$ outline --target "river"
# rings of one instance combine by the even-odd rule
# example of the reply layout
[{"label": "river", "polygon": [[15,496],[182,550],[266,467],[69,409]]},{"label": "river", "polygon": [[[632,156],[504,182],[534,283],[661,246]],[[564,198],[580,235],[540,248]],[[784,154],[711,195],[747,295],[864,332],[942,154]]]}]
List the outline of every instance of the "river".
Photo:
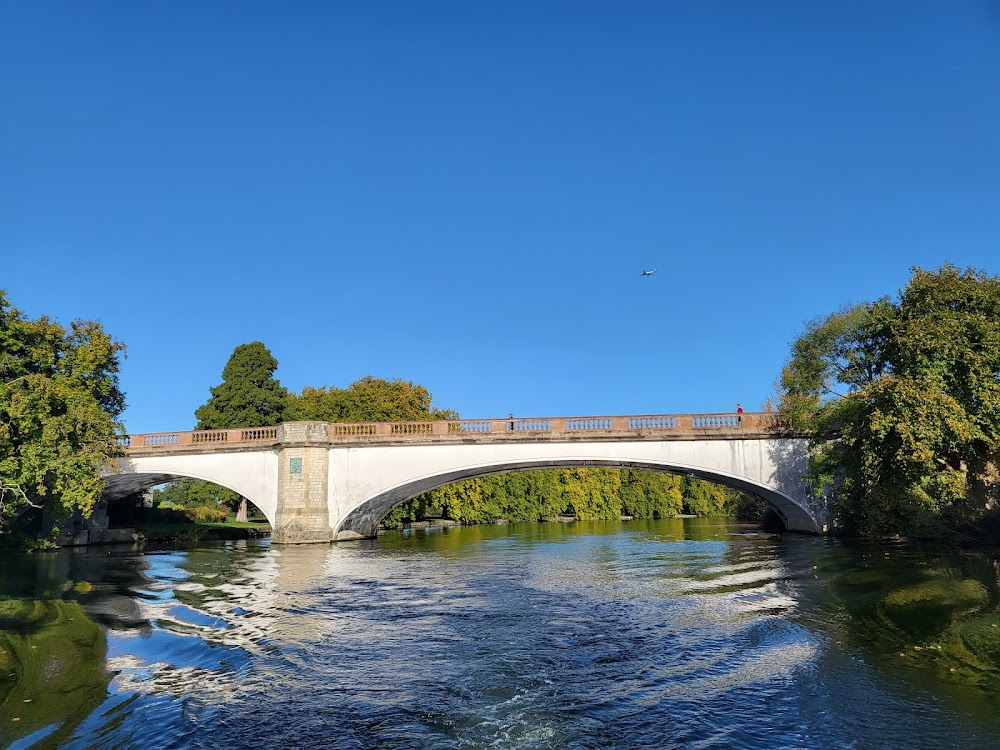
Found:
[{"label": "river", "polygon": [[896,545],[863,545],[818,538],[757,532],[724,520],[677,520],[486,526],[384,533],[378,540],[326,546],[272,547],[267,539],[161,550],[96,548],[0,558],[0,747],[151,748],[767,748],[869,748],[995,750],[1000,746],[1000,619],[997,560],[987,553]]}]

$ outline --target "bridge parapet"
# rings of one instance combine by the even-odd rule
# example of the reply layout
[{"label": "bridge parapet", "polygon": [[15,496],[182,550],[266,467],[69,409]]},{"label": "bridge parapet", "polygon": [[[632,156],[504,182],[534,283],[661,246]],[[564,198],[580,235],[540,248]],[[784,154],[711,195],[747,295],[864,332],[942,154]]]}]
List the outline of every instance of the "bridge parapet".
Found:
[{"label": "bridge parapet", "polygon": [[118,447],[127,453],[144,449],[167,449],[179,447],[185,448],[202,446],[207,447],[217,447],[269,444],[277,444],[280,439],[281,428],[277,426],[269,427],[228,429],[224,430],[188,431],[127,435],[118,437]]},{"label": "bridge parapet", "polygon": [[675,436],[681,439],[700,436],[728,435],[742,437],[757,433],[788,432],[788,424],[775,413],[725,414],[695,414],[563,417],[517,417],[504,419],[366,423],[338,423],[328,426],[331,442],[369,442],[381,439],[460,436],[475,440],[527,437],[535,439],[563,439],[581,434],[589,436],[656,436],[658,440]]},{"label": "bridge parapet", "polygon": [[[529,439],[534,440],[571,440],[583,437],[590,438],[672,439],[685,440],[705,438],[741,438],[792,433],[787,424],[775,412],[756,413],[639,415],[625,416],[527,417],[497,419],[354,423],[310,423],[323,428],[310,430],[310,443],[327,442],[332,445],[390,443],[450,442],[484,442]],[[119,446],[125,454],[156,452],[201,452],[254,449],[302,441],[290,422],[277,426],[217,430],[169,432],[131,435],[119,438]]]}]

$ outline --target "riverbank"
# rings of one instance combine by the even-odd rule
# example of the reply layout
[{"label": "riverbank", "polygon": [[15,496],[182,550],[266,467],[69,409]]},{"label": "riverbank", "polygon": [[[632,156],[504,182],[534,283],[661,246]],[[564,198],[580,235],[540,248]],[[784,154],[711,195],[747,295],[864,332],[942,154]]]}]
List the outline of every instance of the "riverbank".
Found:
[{"label": "riverbank", "polygon": [[[510,523],[509,519],[499,518],[487,523],[470,523],[447,518],[429,518],[412,521],[400,521],[398,526],[393,527],[383,526],[378,531],[388,531],[400,529],[419,529],[487,525],[504,525]],[[573,515],[560,515],[542,519],[537,523],[572,523],[578,521],[601,521],[610,519],[598,518],[579,518]],[[691,519],[699,517],[692,514],[677,514],[671,518],[684,519]],[[637,520],[633,515],[621,515],[618,520],[625,521]]]},{"label": "riverbank", "polygon": [[218,522],[200,524],[188,523],[138,524],[128,527],[89,530],[88,534],[76,537],[73,542],[61,546],[78,547],[112,544],[143,544],[147,542],[166,543],[205,541],[222,541],[271,537],[271,526],[265,522],[261,523]]}]

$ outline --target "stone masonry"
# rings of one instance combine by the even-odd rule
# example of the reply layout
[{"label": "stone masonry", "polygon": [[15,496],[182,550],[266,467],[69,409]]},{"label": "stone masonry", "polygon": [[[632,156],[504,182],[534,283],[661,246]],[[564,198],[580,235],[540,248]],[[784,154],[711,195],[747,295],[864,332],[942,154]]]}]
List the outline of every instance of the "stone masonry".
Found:
[{"label": "stone masonry", "polygon": [[329,458],[327,424],[314,422],[290,422],[282,425],[282,443],[279,454],[278,494],[279,500],[273,531],[273,541],[280,543],[310,543],[331,541],[332,533],[328,507],[328,474]]}]

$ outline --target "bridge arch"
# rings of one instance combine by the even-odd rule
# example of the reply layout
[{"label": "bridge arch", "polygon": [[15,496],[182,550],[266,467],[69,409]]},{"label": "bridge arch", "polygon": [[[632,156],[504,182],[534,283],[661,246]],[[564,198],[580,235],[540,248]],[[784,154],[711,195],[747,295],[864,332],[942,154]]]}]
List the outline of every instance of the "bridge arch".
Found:
[{"label": "bridge arch", "polygon": [[113,502],[164,483],[190,479],[208,482],[232,491],[243,497],[263,514],[273,529],[275,522],[275,514],[270,512],[251,496],[246,495],[240,490],[221,481],[214,477],[197,475],[189,472],[183,473],[141,473],[131,472],[112,475],[104,477],[105,487],[102,493],[102,499]]},{"label": "bridge arch", "polygon": [[257,508],[274,528],[277,516],[277,475],[278,457],[273,451],[263,452],[233,452],[186,455],[179,454],[130,456],[119,459],[116,473],[105,477],[107,486],[102,496],[112,500],[166,482],[182,479],[192,479],[206,481],[233,491],[245,498]]},{"label": "bridge arch", "polygon": [[788,530],[820,533],[820,528],[809,509],[789,493],[779,488],[722,470],[678,462],[644,459],[627,460],[592,457],[574,458],[522,459],[482,463],[423,475],[384,489],[363,500],[345,515],[335,530],[334,538],[340,540],[374,536],[380,523],[393,508],[428,491],[464,480],[509,472],[540,469],[604,468],[641,469],[693,476],[747,492],[762,498],[777,515]]}]

